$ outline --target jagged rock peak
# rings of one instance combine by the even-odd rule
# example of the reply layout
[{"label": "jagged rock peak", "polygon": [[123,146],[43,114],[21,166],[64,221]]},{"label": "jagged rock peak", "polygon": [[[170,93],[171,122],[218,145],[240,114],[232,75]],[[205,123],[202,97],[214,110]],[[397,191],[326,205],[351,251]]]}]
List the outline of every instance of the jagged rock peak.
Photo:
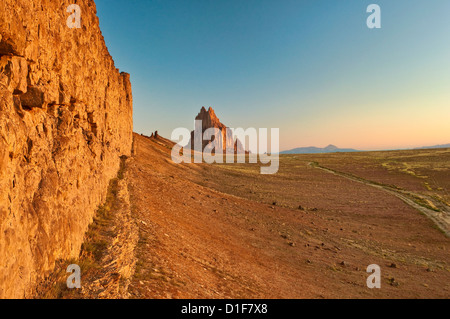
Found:
[{"label": "jagged rock peak", "polygon": [[210,119],[217,118],[217,117],[213,108],[211,107],[209,107],[207,111],[203,105],[202,107],[196,118],[197,119],[212,118]]},{"label": "jagged rock peak", "polygon": [[[227,126],[220,122],[219,118],[216,115],[213,108],[209,106],[208,110],[203,106],[198,114],[194,120],[202,120],[201,129],[202,133],[209,128],[219,128],[222,134],[222,138],[218,147],[222,147],[225,153],[230,153],[234,152],[240,154],[246,153],[242,144],[238,139],[234,140],[234,138],[227,135],[227,132],[232,132]],[[212,141],[198,140],[199,145],[202,145],[202,150]],[[190,144],[193,149],[194,143],[191,142],[194,140],[194,131],[192,131]],[[199,135],[197,138],[201,138]]]}]

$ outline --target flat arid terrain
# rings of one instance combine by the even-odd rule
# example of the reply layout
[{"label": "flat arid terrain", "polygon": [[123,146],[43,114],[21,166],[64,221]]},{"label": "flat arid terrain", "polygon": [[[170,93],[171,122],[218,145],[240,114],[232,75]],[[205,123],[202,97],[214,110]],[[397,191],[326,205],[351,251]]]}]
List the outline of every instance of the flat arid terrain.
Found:
[{"label": "flat arid terrain", "polygon": [[[448,230],[450,149],[383,152],[300,155],[281,155],[279,172],[274,175],[260,175],[258,164],[173,164],[170,154],[173,143],[163,138],[150,138],[134,134],[134,156],[124,160],[117,188],[111,195],[112,203],[121,201],[121,186],[129,195],[125,203],[111,204],[109,217],[97,216],[90,228],[79,261],[82,269],[83,287],[80,292],[69,291],[65,286],[66,273],[53,274],[37,296],[50,298],[95,297],[156,298],[448,298],[450,294],[450,267]],[[367,268],[371,263],[381,266],[381,289],[370,289],[366,286]],[[62,271],[72,261],[60,261]],[[129,218],[123,214],[124,206],[129,208]],[[131,238],[118,240],[123,234]]]}]

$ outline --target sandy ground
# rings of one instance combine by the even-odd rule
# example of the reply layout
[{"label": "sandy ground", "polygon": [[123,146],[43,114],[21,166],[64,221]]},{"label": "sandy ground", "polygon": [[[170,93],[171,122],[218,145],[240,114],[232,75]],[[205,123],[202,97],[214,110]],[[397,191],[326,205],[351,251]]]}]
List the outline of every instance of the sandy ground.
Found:
[{"label": "sandy ground", "polygon": [[[136,248],[136,271],[128,288],[132,298],[435,298],[448,298],[450,294],[449,240],[429,219],[397,197],[382,190],[308,166],[310,158],[281,161],[280,172],[275,176],[260,176],[253,167],[197,164],[174,164],[170,159],[171,144],[165,139],[150,139],[135,134],[136,156],[127,161],[127,175],[132,214],[139,226],[139,242]],[[381,265],[382,289],[368,289],[366,267],[371,264]]]}]

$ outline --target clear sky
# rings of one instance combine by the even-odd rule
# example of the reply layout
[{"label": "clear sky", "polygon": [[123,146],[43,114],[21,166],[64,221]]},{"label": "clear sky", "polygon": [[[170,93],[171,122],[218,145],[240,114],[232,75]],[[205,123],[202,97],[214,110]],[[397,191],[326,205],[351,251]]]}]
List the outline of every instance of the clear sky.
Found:
[{"label": "clear sky", "polygon": [[[280,150],[304,146],[324,147],[329,144],[366,150],[401,148],[450,143],[450,0],[444,0],[332,0],[96,0],[100,25],[107,45],[118,69],[131,74],[134,102],[134,131],[148,135],[155,130],[169,138],[173,129],[179,127],[193,128],[193,120],[202,106],[212,106],[222,122],[230,127],[280,128]],[[381,29],[368,29],[366,8],[371,2],[381,6]]]}]

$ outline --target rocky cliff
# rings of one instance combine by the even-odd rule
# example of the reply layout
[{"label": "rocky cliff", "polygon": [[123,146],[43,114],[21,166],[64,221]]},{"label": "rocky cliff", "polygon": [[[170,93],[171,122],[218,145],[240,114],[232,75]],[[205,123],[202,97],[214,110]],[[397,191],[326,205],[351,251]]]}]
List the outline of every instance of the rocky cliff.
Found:
[{"label": "rocky cliff", "polygon": [[[100,30],[95,3],[91,0],[0,0],[0,298],[30,296],[37,281],[53,268],[55,259],[77,257],[86,230],[98,205],[104,201],[109,180],[116,175],[120,162],[120,156],[130,155],[132,140],[132,98],[129,74],[118,72],[109,53]],[[69,28],[66,22],[70,14],[67,9],[74,1],[81,9],[81,28]]]},{"label": "rocky cliff", "polygon": [[191,137],[188,148],[189,146],[194,150],[195,143],[191,142],[197,138],[197,145],[202,145],[202,150],[204,150],[206,146],[215,139],[203,139],[202,136],[206,129],[211,128],[216,128],[220,130],[221,137],[217,141],[217,147],[222,148],[224,154],[229,153],[241,154],[245,154],[244,147],[239,139],[234,139],[231,129],[222,124],[211,107],[207,110],[203,106],[194,120],[201,120],[201,127],[197,127],[196,129],[200,134],[195,135],[195,130],[191,132]]}]

